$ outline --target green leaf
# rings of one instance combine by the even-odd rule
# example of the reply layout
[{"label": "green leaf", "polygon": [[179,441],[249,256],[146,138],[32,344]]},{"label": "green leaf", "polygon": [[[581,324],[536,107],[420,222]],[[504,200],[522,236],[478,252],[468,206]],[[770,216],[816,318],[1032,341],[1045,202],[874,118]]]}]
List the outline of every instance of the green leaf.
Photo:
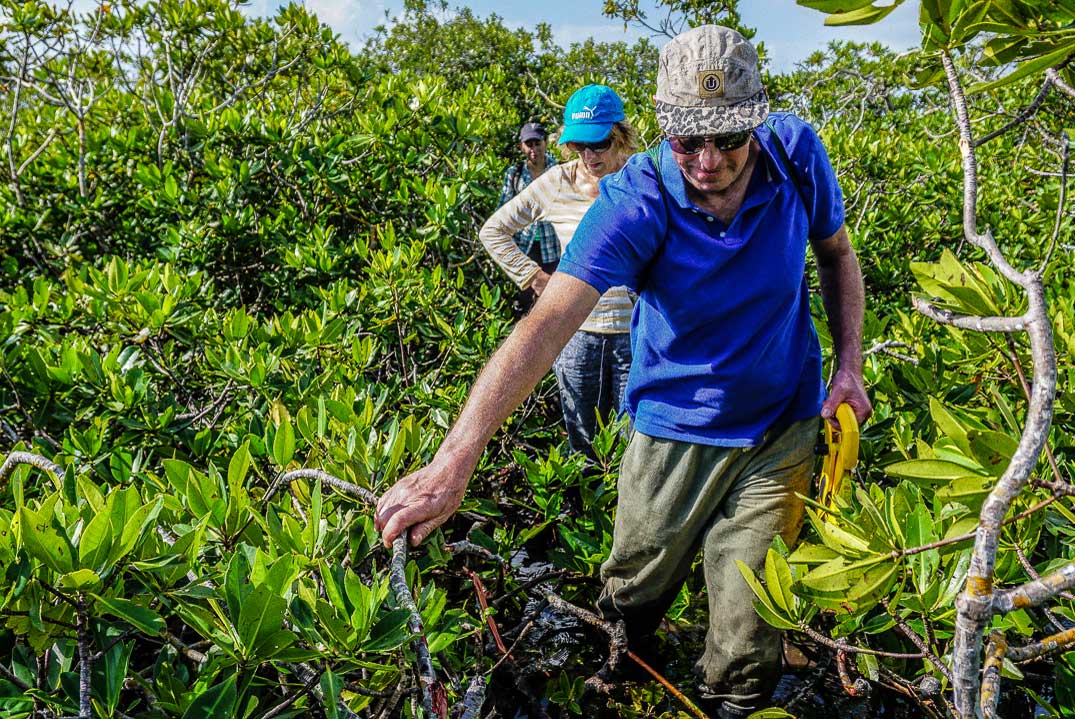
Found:
[{"label": "green leaf", "polygon": [[254,651],[265,638],[276,633],[282,628],[283,614],[286,608],[286,601],[263,586],[258,586],[243,598],[237,626],[240,642],[246,657],[252,659],[264,659],[255,655]]},{"label": "green leaf", "polygon": [[[280,654],[288,650],[299,639],[291,630],[281,629],[269,634],[263,634],[251,648],[250,655],[261,661],[266,661],[272,659],[278,659]],[[315,657],[320,655],[315,652]]]},{"label": "green leaf", "polygon": [[237,674],[231,673],[223,682],[214,686],[197,696],[184,713],[182,719],[234,719],[235,706],[237,695],[236,686]]},{"label": "green leaf", "polygon": [[967,91],[968,96],[990,91],[1015,82],[1025,77],[1039,73],[1061,62],[1074,52],[1070,44],[1062,44],[1059,48],[1045,55],[1021,63],[1015,71],[996,80],[971,86]]},{"label": "green leaf", "polygon": [[968,41],[981,31],[980,26],[983,19],[987,14],[991,4],[990,0],[976,0],[962,12],[952,25],[951,40],[954,44],[961,45]]},{"label": "green leaf", "polygon": [[821,545],[804,543],[798,546],[788,559],[790,563],[797,565],[801,564],[810,565],[822,564],[836,558],[840,555],[825,545]]},{"label": "green leaf", "polygon": [[890,476],[921,480],[931,483],[942,483],[974,475],[967,467],[951,461],[936,459],[914,459],[895,463],[884,468],[886,473]]},{"label": "green leaf", "polygon": [[58,527],[52,512],[59,495],[55,495],[41,507],[42,514],[37,513],[24,506],[19,508],[20,537],[24,548],[33,557],[58,573],[67,574],[74,570],[74,559],[75,551],[68,538],[65,531]]},{"label": "green leaf", "polygon": [[972,430],[968,433],[971,454],[977,461],[991,476],[998,477],[1006,470],[1018,446],[1018,441],[1006,434],[994,431]]},{"label": "green leaf", "polygon": [[864,25],[879,22],[894,10],[901,3],[897,0],[890,5],[877,7],[872,5],[849,12],[830,15],[826,19],[824,25],[829,26]]},{"label": "green leaf", "polygon": [[790,568],[786,559],[777,552],[770,548],[767,553],[765,563],[765,574],[766,586],[776,606],[791,616],[795,615],[796,600],[791,591],[791,587],[793,580]]},{"label": "green leaf", "polygon": [[938,428],[940,433],[952,440],[959,449],[966,455],[970,455],[970,445],[967,435],[967,429],[938,401],[930,396],[929,401],[931,418]]},{"label": "green leaf", "polygon": [[[761,617],[774,626],[779,623],[790,624],[793,629],[798,627],[780,615],[769,593],[746,564],[739,560],[735,560],[740,573],[757,598],[755,607]],[[759,609],[759,605],[765,610]]]},{"label": "green leaf", "polygon": [[767,623],[776,628],[782,630],[799,630],[799,626],[789,621],[772,610],[770,606],[764,602],[759,600],[755,600],[754,605],[755,610],[760,617]]},{"label": "green leaf", "polygon": [[806,574],[799,580],[802,585],[824,592],[836,592],[848,590],[865,572],[870,567],[890,560],[890,555],[875,555],[875,556],[852,562],[848,562],[842,557],[835,559],[812,570]]},{"label": "green leaf", "polygon": [[279,467],[284,468],[290,463],[294,455],[295,449],[295,439],[294,430],[289,419],[285,419],[277,428],[276,434],[273,444],[273,458]]},{"label": "green leaf", "polygon": [[879,677],[879,666],[876,656],[867,654],[858,654],[856,657],[856,663],[860,673],[871,681],[877,681]]},{"label": "green leaf", "polygon": [[924,505],[920,504],[915,506],[907,517],[907,529],[906,536],[909,547],[919,547],[936,541],[936,535],[933,529],[934,521],[932,516]]},{"label": "green leaf", "polygon": [[117,597],[108,598],[92,595],[101,613],[114,616],[127,622],[145,634],[152,636],[160,636],[165,628],[165,623],[157,613],[128,599]]},{"label": "green leaf", "polygon": [[97,587],[100,583],[101,579],[97,573],[89,569],[80,569],[61,576],[57,581],[57,587],[62,590],[69,591],[83,591],[90,590]]},{"label": "green leaf", "polygon": [[796,0],[796,4],[828,14],[844,13],[871,5],[874,0]]},{"label": "green leaf", "polygon": [[943,503],[954,502],[965,505],[972,510],[977,510],[985,498],[992,490],[996,482],[996,478],[968,477],[953,480],[949,485],[939,488],[935,495],[936,500]]},{"label": "green leaf", "polygon": [[859,611],[870,608],[877,602],[879,597],[887,592],[898,577],[899,566],[895,564],[889,564],[868,569],[859,582],[853,586],[847,594],[847,601]]},{"label": "green leaf", "polygon": [[88,569],[100,569],[107,558],[113,542],[110,514],[106,512],[100,512],[93,517],[83,530],[79,539],[79,566]]},{"label": "green leaf", "polygon": [[328,719],[338,719],[339,714],[338,707],[338,703],[343,683],[343,678],[329,670],[323,673],[320,679],[320,686],[325,700],[320,703]]},{"label": "green leaf", "polygon": [[363,646],[364,650],[369,652],[390,651],[398,648],[412,637],[407,627],[410,614],[407,610],[400,609],[389,612],[380,619],[371,630],[369,641]]},{"label": "green leaf", "polygon": [[228,479],[229,495],[234,496],[244,487],[245,478],[251,464],[251,460],[248,440],[241,445],[233,454],[229,463],[228,474]]},{"label": "green leaf", "polygon": [[163,506],[164,497],[158,496],[152,504],[140,505],[141,501],[136,489],[132,487],[127,490],[130,494],[126,497],[128,501],[125,507],[117,500],[110,517],[111,529],[114,537],[118,536],[118,541],[114,542],[109,552],[108,561],[113,564],[117,563],[133,550],[148,527],[154,523]]},{"label": "green leaf", "polygon": [[835,525],[835,523],[824,521],[813,509],[806,509],[812,520],[812,524],[825,545],[839,554],[859,558],[869,553],[869,544],[867,540]]}]

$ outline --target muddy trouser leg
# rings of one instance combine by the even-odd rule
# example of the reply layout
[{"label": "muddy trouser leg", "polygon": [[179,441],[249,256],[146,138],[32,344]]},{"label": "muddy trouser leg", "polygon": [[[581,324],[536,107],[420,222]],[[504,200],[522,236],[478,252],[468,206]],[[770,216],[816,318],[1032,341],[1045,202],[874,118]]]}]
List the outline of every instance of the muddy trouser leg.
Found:
[{"label": "muddy trouser leg", "polygon": [[734,561],[741,560],[758,575],[762,573],[767,552],[774,537],[779,534],[787,546],[794,546],[804,517],[803,501],[797,495],[808,494],[818,424],[817,418],[796,423],[778,435],[765,438],[750,456],[750,460],[728,492],[704,538],[704,569],[709,597],[710,619],[704,654],[695,667],[709,689],[710,696],[722,699],[733,708],[747,710],[755,709],[769,699],[779,679],[781,664],[781,632],[759,618],[753,607],[754,597]]},{"label": "muddy trouser leg", "polygon": [[635,432],[622,460],[612,549],[600,572],[605,585],[596,605],[605,618],[625,620],[632,641],[646,641],[656,628],[690,570],[692,560],[704,543],[707,553],[705,566],[710,602],[710,622],[705,654],[697,666],[707,684],[720,688],[731,682],[735,690],[719,696],[750,703],[771,690],[772,672],[779,669],[779,634],[763,623],[753,610],[753,596],[734,563],[736,557],[755,567],[761,567],[772,537],[781,532],[790,545],[801,527],[802,503],[794,495],[807,489],[818,420],[800,422],[751,448],[715,447],[654,438]]},{"label": "muddy trouser leg", "polygon": [[689,572],[717,506],[727,489],[722,477],[743,450],[707,446],[651,437],[635,430],[622,459],[618,481],[618,500],[610,556],[601,567],[601,576],[605,584],[597,603],[600,614],[609,619],[624,619],[631,640],[646,641],[657,627]]}]

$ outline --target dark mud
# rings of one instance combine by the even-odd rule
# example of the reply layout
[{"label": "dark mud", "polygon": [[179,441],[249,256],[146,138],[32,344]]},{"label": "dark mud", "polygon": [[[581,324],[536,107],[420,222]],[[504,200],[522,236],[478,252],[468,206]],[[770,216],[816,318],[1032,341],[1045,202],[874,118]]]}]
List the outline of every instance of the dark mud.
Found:
[{"label": "dark mud", "polygon": [[[503,637],[511,645],[515,662],[504,662],[491,678],[485,716],[509,719],[564,719],[571,717],[624,718],[694,717],[684,703],[656,681],[620,681],[607,695],[591,694],[577,698],[575,707],[561,705],[564,684],[597,673],[608,655],[608,639],[572,616],[560,614],[535,597],[543,594],[538,588],[523,608],[521,622]],[[840,681],[834,656],[829,650],[812,645],[796,646],[785,643],[785,671],[770,704],[800,719],[914,719],[947,716],[943,701],[938,696],[911,698],[907,692],[916,690],[916,685],[902,686],[895,674],[870,683],[862,695],[850,696]],[[693,659],[702,653],[702,629],[668,627],[660,636],[662,653],[668,661],[660,673],[687,698],[697,702],[698,694],[692,671]],[[1048,715],[1013,683],[1007,682],[998,715],[1010,719],[1031,719]],[[520,552],[512,566],[521,581],[546,574],[554,567],[542,562],[528,563],[528,555]],[[1052,678],[1048,673],[1027,674],[1027,684],[1047,695]]]}]

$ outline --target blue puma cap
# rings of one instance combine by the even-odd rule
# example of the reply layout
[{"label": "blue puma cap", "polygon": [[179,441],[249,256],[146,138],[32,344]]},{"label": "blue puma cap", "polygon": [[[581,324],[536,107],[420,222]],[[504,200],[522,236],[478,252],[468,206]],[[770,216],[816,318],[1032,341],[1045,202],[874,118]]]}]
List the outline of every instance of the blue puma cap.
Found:
[{"label": "blue puma cap", "polygon": [[613,89],[605,85],[595,85],[583,86],[569,98],[564,109],[564,129],[559,139],[560,146],[569,142],[581,142],[592,143],[601,141],[608,137],[614,123],[625,119],[625,115],[622,100]]}]

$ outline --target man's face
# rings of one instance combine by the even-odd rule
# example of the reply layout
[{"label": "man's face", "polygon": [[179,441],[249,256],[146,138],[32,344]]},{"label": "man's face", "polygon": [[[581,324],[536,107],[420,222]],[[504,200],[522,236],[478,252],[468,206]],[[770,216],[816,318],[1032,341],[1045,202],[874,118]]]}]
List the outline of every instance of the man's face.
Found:
[{"label": "man's face", "polygon": [[529,139],[520,142],[520,148],[523,154],[529,162],[533,163],[544,156],[546,152],[546,140],[542,139]]},{"label": "man's face", "polygon": [[728,150],[718,150],[712,142],[706,142],[701,152],[694,154],[681,154],[673,151],[673,156],[687,181],[694,189],[704,195],[724,192],[740,177],[748,160],[753,142],[752,138],[739,147]]}]

